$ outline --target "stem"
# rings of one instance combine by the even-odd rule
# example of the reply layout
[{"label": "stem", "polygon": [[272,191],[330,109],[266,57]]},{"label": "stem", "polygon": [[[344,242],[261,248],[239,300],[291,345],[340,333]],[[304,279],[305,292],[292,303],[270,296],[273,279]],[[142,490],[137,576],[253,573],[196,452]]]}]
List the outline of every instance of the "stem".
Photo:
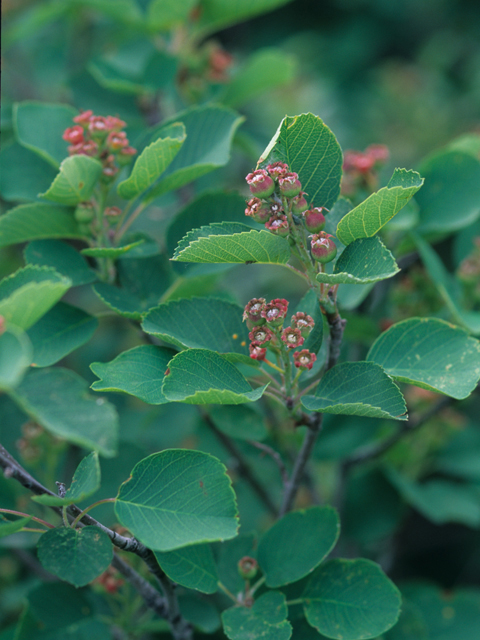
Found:
[{"label": "stem", "polygon": [[271,457],[277,465],[280,471],[284,487],[285,487],[288,482],[288,473],[285,465],[279,453],[269,446],[263,443],[252,440],[248,440],[247,442],[258,449],[262,451]]},{"label": "stem", "polygon": [[231,599],[237,604],[238,604],[238,600],[230,591],[224,584],[219,581],[218,580],[217,584],[220,589]]},{"label": "stem", "polygon": [[115,241],[118,241],[124,234],[135,220],[142,212],[146,208],[146,203],[142,202],[133,212],[123,225],[123,226],[119,228],[115,235]]},{"label": "stem", "polygon": [[259,587],[263,585],[266,580],[266,576],[262,576],[249,590],[249,591],[248,595],[253,596],[256,591],[257,591]]},{"label": "stem", "polygon": [[0,513],[7,513],[20,516],[23,517],[31,517],[31,519],[43,525],[48,528],[54,528],[54,525],[51,524],[47,522],[46,521],[34,516],[29,516],[29,514],[8,509],[0,508]]},{"label": "stem", "polygon": [[85,509],[75,518],[71,524],[71,527],[74,528],[77,526],[78,522],[82,519],[85,514],[95,507],[101,504],[112,502],[115,502],[115,498],[110,498],[106,499],[103,499],[96,502],[89,506]]},{"label": "stem", "polygon": [[209,415],[209,414],[199,408],[200,414],[205,422],[218,439],[236,460],[238,465],[238,471],[247,481],[268,510],[272,515],[276,515],[277,509],[275,505],[264,487],[253,474],[243,455],[231,438],[230,438],[219,430]]},{"label": "stem", "polygon": [[267,359],[265,358],[263,361],[269,366],[280,373],[283,374],[285,373],[285,370],[278,366],[273,363]]}]

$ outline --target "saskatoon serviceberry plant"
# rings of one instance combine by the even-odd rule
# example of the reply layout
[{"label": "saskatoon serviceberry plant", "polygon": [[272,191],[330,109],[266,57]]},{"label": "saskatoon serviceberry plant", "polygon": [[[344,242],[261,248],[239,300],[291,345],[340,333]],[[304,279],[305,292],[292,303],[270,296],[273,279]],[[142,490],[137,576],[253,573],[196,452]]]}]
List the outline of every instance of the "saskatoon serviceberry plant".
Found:
[{"label": "saskatoon serviceberry plant", "polygon": [[[15,434],[4,433],[0,453],[5,489],[0,532],[16,545],[36,546],[36,558],[29,556],[38,574],[67,584],[44,584],[30,593],[28,608],[15,629],[16,637],[55,638],[57,618],[41,605],[44,597],[70,605],[62,633],[125,638],[170,637],[189,640],[200,633],[233,640],[408,638],[408,628],[422,628],[425,600],[442,602],[435,587],[402,587],[402,595],[370,542],[390,536],[398,521],[401,496],[429,517],[428,485],[405,475],[388,453],[407,432],[414,432],[454,400],[469,397],[480,377],[480,343],[463,329],[438,317],[384,318],[385,329],[364,342],[347,337],[360,316],[351,315],[378,283],[387,284],[400,270],[385,240],[404,260],[415,250],[431,274],[449,280],[442,263],[425,239],[430,194],[418,172],[397,168],[386,186],[376,190],[380,164],[388,159],[385,148],[376,146],[346,157],[344,190],[356,204],[340,196],[344,159],[335,135],[312,113],[284,119],[254,170],[246,176],[250,197],[218,191],[201,193],[173,215],[163,239],[167,254],[141,224],[141,212],[226,160],[225,151],[240,120],[229,108],[208,105],[187,110],[145,132],[131,147],[120,118],[81,111],[67,128],[49,131],[67,144],[55,179],[39,200],[14,207],[0,218],[0,241],[3,246],[25,243],[24,265],[0,282],[0,383],[2,406]],[[261,284],[243,308],[217,286],[229,264],[256,284],[257,265],[275,265],[296,282],[296,299],[269,298]],[[93,345],[91,393],[73,353],[88,343]],[[476,310],[465,311],[450,297],[450,308],[457,322],[475,334]],[[470,491],[471,486],[446,479],[430,491]],[[418,389],[444,394],[421,411]],[[339,446],[334,472],[327,472],[325,448]],[[29,145],[43,155],[52,148],[34,133]],[[75,287],[83,287],[84,308],[75,304]],[[435,171],[435,158],[424,165],[427,174]],[[346,445],[333,442],[337,432],[343,433]],[[47,116],[47,108],[37,104],[37,117]],[[388,505],[378,497],[377,484],[388,497]],[[101,319],[102,340],[92,337]],[[409,418],[404,392],[414,406]],[[378,524],[379,509],[391,512]],[[441,171],[448,160],[449,149],[441,157]]]}]

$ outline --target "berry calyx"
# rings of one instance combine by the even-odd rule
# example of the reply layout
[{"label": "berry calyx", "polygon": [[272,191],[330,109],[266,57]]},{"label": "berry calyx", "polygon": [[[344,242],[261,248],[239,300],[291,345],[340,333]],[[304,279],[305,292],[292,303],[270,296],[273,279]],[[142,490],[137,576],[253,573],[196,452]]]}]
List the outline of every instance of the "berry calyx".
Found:
[{"label": "berry calyx", "polygon": [[324,214],[326,210],[322,207],[316,207],[305,211],[304,216],[305,225],[308,231],[314,233],[318,233],[324,229],[326,222]]},{"label": "berry calyx", "polygon": [[303,312],[297,312],[291,319],[292,327],[300,330],[301,334],[304,338],[308,337],[313,328],[315,324],[313,318]]},{"label": "berry calyx", "polygon": [[293,354],[295,367],[300,368],[311,370],[315,361],[317,359],[315,354],[307,350],[309,349],[304,349]]},{"label": "berry calyx", "polygon": [[270,326],[281,326],[287,313],[288,307],[288,301],[284,299],[275,299],[265,305],[264,309],[261,311],[261,315],[266,321]]},{"label": "berry calyx", "polygon": [[311,252],[314,259],[322,264],[332,261],[336,256],[337,252],[337,248],[333,240],[333,236],[323,231],[319,233],[311,236]]},{"label": "berry calyx", "polygon": [[255,298],[250,300],[244,308],[243,319],[247,321],[247,324],[250,323],[252,327],[255,326],[259,326],[265,324],[265,318],[261,315],[266,306],[266,300],[263,298],[257,299]]},{"label": "berry calyx", "polygon": [[300,329],[296,328],[288,327],[283,330],[281,337],[282,340],[288,348],[296,348],[302,346],[304,342],[304,338],[301,334]]},{"label": "berry calyx", "polygon": [[245,215],[253,218],[256,222],[263,223],[267,222],[272,215],[271,206],[263,202],[258,198],[253,198],[248,201],[247,206],[245,210]]},{"label": "berry calyx", "polygon": [[278,162],[274,162],[274,163],[267,165],[266,169],[270,175],[274,180],[278,180],[280,176],[281,176],[289,172],[289,167],[286,163]]},{"label": "berry calyx", "polygon": [[265,228],[271,232],[282,237],[288,236],[289,232],[289,224],[286,215],[281,214],[272,216],[265,224]]},{"label": "berry calyx", "polygon": [[248,556],[244,556],[238,563],[238,570],[241,577],[245,580],[250,580],[254,578],[256,574],[258,569],[258,565],[257,561],[253,558]]},{"label": "berry calyx", "polygon": [[304,192],[301,191],[297,196],[292,199],[292,213],[296,214],[300,214],[308,209],[308,204],[304,196]]},{"label": "berry calyx", "polygon": [[265,325],[260,326],[255,326],[249,334],[249,339],[259,345],[265,345],[269,343],[274,337],[273,332]]},{"label": "berry calyx", "polygon": [[79,203],[76,208],[74,213],[74,217],[77,222],[82,223],[89,223],[93,220],[95,216],[95,212],[92,204],[88,202]]},{"label": "berry calyx", "polygon": [[266,348],[262,348],[260,344],[256,342],[252,342],[249,346],[250,356],[253,360],[254,359],[261,361],[265,359],[266,355]]},{"label": "berry calyx", "polygon": [[289,172],[281,175],[278,179],[279,189],[281,194],[286,197],[293,197],[299,195],[302,187],[300,182],[298,178],[298,174],[293,172]]},{"label": "berry calyx", "polygon": [[267,172],[266,170],[260,169],[246,175],[246,180],[252,194],[257,197],[262,198],[267,198],[273,194],[275,187],[275,183]]}]

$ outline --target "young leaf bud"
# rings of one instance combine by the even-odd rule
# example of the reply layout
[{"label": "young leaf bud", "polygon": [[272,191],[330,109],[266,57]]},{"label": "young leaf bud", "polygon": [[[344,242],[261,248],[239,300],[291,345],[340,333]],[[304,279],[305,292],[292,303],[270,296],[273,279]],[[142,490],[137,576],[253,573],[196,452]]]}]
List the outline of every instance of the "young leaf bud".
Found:
[{"label": "young leaf bud", "polygon": [[260,169],[246,175],[246,180],[253,195],[260,198],[267,198],[273,194],[275,187],[274,182],[268,173],[264,169]]},{"label": "young leaf bud", "polygon": [[311,236],[311,252],[314,259],[321,263],[327,263],[333,260],[337,253],[337,248],[333,240],[333,236],[322,231],[318,234]]},{"label": "young leaf bud", "polygon": [[322,207],[316,207],[305,211],[304,215],[305,225],[308,231],[314,233],[318,233],[324,229],[326,222],[324,214],[325,209]]}]

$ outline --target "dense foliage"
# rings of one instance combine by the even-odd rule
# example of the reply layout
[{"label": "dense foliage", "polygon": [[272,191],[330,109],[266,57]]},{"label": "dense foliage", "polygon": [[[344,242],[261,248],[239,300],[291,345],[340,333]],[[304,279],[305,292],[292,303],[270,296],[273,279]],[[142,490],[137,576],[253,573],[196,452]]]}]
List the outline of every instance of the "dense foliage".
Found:
[{"label": "dense foliage", "polygon": [[[427,134],[416,148],[429,154],[413,168],[394,168],[382,135],[366,141],[364,151],[343,150],[331,128],[315,113],[287,116],[265,124],[294,87],[308,84],[293,55],[277,43],[234,58],[225,48],[235,32],[224,31],[224,45],[211,36],[259,15],[280,27],[300,3],[283,0],[204,0],[180,3],[163,0],[49,0],[16,11],[5,28],[7,79],[11,108],[2,111],[0,248],[0,412],[1,568],[6,587],[0,599],[1,640],[194,638],[203,635],[229,639],[447,640],[478,635],[480,600],[477,529],[480,525],[478,386],[480,375],[479,247],[480,135],[468,132],[433,150]],[[28,67],[26,96],[9,66]]]}]

